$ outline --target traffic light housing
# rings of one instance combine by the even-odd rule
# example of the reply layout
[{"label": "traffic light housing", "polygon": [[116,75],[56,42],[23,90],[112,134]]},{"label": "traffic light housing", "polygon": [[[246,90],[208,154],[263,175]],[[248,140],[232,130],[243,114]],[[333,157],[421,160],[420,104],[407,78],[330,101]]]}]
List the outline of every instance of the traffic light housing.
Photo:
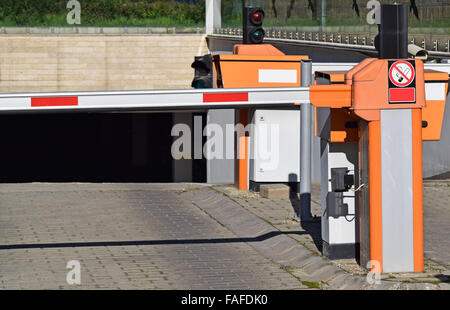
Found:
[{"label": "traffic light housing", "polygon": [[213,81],[212,62],[212,58],[211,54],[207,54],[202,56],[196,56],[194,61],[191,66],[191,67],[195,69],[195,73],[194,78],[191,84],[192,87],[197,89],[206,88],[213,88]]},{"label": "traffic light housing", "polygon": [[262,27],[262,23],[264,18],[265,13],[264,13],[263,9],[256,7],[243,7],[243,44],[261,44],[263,41],[265,33]]}]

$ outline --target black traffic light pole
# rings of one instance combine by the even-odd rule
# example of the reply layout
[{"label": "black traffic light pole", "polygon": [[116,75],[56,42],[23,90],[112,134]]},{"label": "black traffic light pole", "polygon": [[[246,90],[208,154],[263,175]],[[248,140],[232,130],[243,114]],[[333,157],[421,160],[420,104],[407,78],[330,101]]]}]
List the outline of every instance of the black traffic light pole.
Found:
[{"label": "black traffic light pole", "polygon": [[408,9],[407,4],[382,4],[380,7],[380,18],[379,33],[375,40],[375,46],[379,53],[379,59],[404,59],[408,58]]}]

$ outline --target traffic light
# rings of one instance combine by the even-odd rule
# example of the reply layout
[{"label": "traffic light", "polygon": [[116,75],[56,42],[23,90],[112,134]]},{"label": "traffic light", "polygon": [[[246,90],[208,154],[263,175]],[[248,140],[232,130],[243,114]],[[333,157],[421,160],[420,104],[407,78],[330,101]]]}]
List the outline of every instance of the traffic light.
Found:
[{"label": "traffic light", "polygon": [[212,60],[211,54],[207,54],[202,56],[196,56],[194,61],[191,66],[191,67],[195,69],[195,73],[194,78],[191,85],[194,88],[212,88],[213,86]]},{"label": "traffic light", "polygon": [[243,44],[259,44],[263,42],[264,37],[265,33],[262,27],[262,23],[264,18],[265,13],[261,8],[253,7],[243,7]]}]

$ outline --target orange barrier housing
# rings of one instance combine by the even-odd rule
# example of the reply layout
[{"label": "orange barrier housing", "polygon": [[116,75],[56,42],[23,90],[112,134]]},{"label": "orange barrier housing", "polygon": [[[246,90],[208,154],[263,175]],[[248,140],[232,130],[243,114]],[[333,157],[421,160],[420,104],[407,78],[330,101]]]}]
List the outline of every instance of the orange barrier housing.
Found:
[{"label": "orange barrier housing", "polygon": [[[436,100],[430,99],[426,99],[426,106],[422,110],[422,119],[426,125],[422,129],[422,139],[425,141],[439,140],[441,135],[442,126],[445,109],[446,100],[446,96],[444,96],[440,99]],[[448,86],[449,76],[446,72],[442,72],[433,70],[425,70],[425,82],[426,87],[436,85],[442,86],[444,89],[443,91],[446,95],[448,91]]]},{"label": "orange barrier housing", "polygon": [[[242,55],[215,55],[213,58],[216,75],[216,83],[217,87],[230,88],[257,87],[296,87],[300,86],[301,68],[301,59],[308,59],[308,56],[292,56]],[[260,78],[260,70],[285,70],[296,71],[296,80],[292,82],[262,82]]]},{"label": "orange barrier housing", "polygon": [[[377,59],[366,59],[347,72],[338,71],[316,72],[316,77],[324,78],[329,81],[329,85],[315,85],[310,87],[310,95],[311,103],[316,107],[330,107],[330,142],[348,142],[361,141],[358,125],[346,126],[351,122],[359,123],[360,118],[368,123],[368,185],[368,208],[369,216],[368,229],[369,243],[368,251],[369,259],[379,261],[382,273],[384,253],[383,225],[382,160],[382,146],[380,110],[405,109],[411,110],[412,138],[411,158],[412,162],[412,228],[414,272],[419,272],[424,270],[423,247],[423,227],[422,140],[439,140],[442,126],[449,77],[447,73],[430,70],[424,70],[423,62],[419,60],[399,60]],[[400,78],[394,77],[397,69],[397,76],[403,75],[406,82],[415,83],[407,89],[408,84],[401,85]],[[403,63],[405,67],[410,66],[413,71],[400,71],[398,67]],[[394,97],[395,93],[403,95],[406,88],[410,97]],[[426,100],[426,84],[429,88],[428,93],[429,99]],[[406,72],[413,72],[415,75],[406,75]]]},{"label": "orange barrier housing", "polygon": [[[236,44],[233,49],[234,55],[213,55],[215,83],[217,88],[271,87],[296,87],[300,86],[301,76],[301,60],[310,58],[307,56],[289,56],[269,44]],[[248,137],[244,136],[238,136],[239,153],[235,162],[235,171],[237,175],[235,178],[235,186],[241,190],[248,190]],[[245,126],[248,124],[248,109],[240,109],[237,115],[237,121]],[[268,74],[276,77],[269,81],[261,77],[263,71],[274,74]],[[291,77],[289,81],[285,81],[283,74],[283,70],[289,73]],[[277,75],[280,79],[277,81]]]},{"label": "orange barrier housing", "polygon": [[[369,111],[378,111],[382,109],[399,109],[398,105],[393,104],[389,104],[387,87],[388,83],[388,60],[384,59],[376,59],[371,61],[352,74],[352,105],[351,110],[360,117],[369,121],[375,120],[379,120],[379,113],[366,113]],[[416,102],[411,104],[405,103],[401,105],[401,109],[406,109],[421,108],[425,106],[425,91],[424,68],[422,60],[415,60]],[[349,75],[347,72],[345,80],[349,80]]]},{"label": "orange barrier housing", "polygon": [[[441,133],[446,101],[446,96],[438,100],[430,100],[425,97],[425,103],[422,109],[422,119],[425,125],[422,129],[422,140],[425,141],[439,140]],[[353,80],[353,75],[369,64],[377,60],[373,58],[368,58],[347,72],[343,71],[326,71],[316,72],[314,76],[324,78],[328,80],[330,84],[341,84],[352,85]],[[343,99],[337,100],[332,91],[322,86],[323,87],[311,88],[314,93],[312,99],[316,106],[341,107],[347,106],[339,102]],[[448,87],[449,77],[448,73],[439,71],[426,69],[424,72],[425,87],[440,83],[444,89],[443,93],[448,94]],[[351,118],[345,120],[342,115],[339,115],[339,120],[334,119],[333,114],[335,114],[332,109],[331,122],[331,142],[350,142],[343,140],[344,134],[342,130],[342,123],[352,121]],[[366,119],[379,119],[379,115],[378,111],[369,109],[359,111],[359,115]],[[352,130],[345,128],[346,133],[345,136],[353,136]],[[337,127],[333,127],[334,123]]]}]

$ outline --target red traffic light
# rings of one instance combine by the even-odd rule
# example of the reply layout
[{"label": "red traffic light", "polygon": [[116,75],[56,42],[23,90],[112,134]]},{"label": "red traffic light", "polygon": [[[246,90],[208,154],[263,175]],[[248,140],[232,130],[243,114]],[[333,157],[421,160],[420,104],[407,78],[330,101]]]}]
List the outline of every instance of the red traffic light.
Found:
[{"label": "red traffic light", "polygon": [[252,14],[252,19],[256,22],[260,22],[262,20],[263,16],[262,12],[259,11]]}]

